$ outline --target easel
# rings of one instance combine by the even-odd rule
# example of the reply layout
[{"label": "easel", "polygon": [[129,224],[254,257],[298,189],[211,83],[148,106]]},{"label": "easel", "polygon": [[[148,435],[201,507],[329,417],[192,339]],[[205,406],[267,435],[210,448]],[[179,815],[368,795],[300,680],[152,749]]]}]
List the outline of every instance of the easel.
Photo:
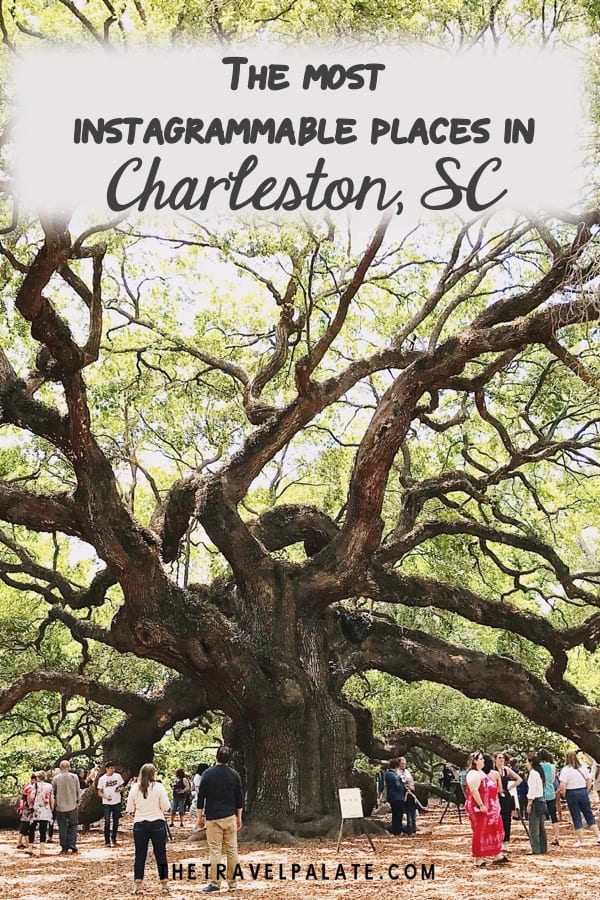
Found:
[{"label": "easel", "polygon": [[374,853],[376,849],[370,834],[365,826],[364,813],[362,806],[362,800],[359,788],[340,788],[338,791],[341,813],[341,822],[336,851],[339,852],[341,843],[343,830],[346,819],[360,819],[361,833],[365,834]]},{"label": "easel", "polygon": [[462,824],[461,811],[461,805],[464,806],[465,800],[465,796],[463,788],[459,781],[453,781],[450,786],[450,793],[454,794],[454,799],[446,801],[446,804],[438,824],[442,824],[445,816],[451,804],[455,804],[458,814],[459,824]]}]

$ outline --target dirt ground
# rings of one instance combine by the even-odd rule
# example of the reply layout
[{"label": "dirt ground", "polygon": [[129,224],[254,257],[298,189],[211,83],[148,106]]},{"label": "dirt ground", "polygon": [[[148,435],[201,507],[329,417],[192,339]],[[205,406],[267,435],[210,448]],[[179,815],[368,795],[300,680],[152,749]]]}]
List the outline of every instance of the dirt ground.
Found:
[{"label": "dirt ground", "polygon": [[[371,851],[365,836],[344,840],[338,853],[332,840],[311,840],[290,848],[242,845],[239,859],[245,876],[236,893],[238,899],[266,894],[285,900],[299,897],[326,900],[386,900],[399,897],[420,900],[573,900],[600,895],[600,848],[588,831],[584,848],[575,850],[573,832],[569,822],[561,825],[561,847],[550,847],[548,856],[528,857],[529,844],[521,823],[515,822],[509,865],[476,869],[470,859],[470,828],[465,817],[460,825],[455,811],[439,825],[440,809],[436,806],[419,817],[420,833],[411,837],[374,836],[376,852]],[[58,856],[58,843],[47,844],[41,855],[37,843],[32,857],[16,850],[16,832],[0,831],[0,897],[4,900],[116,900],[130,895],[132,884],[133,846],[130,820],[121,820],[120,847],[104,848],[102,832],[97,828],[79,838],[79,855]],[[170,879],[173,900],[200,898],[207,883],[202,866],[209,861],[205,844],[186,843],[190,829],[174,827],[174,841],[168,845],[170,876],[173,864],[183,867],[184,880]],[[161,892],[150,850],[142,897],[159,897]],[[187,880],[189,864],[195,865],[196,880]],[[271,864],[272,880],[266,878],[266,865]],[[292,865],[299,867],[292,881]],[[347,879],[341,879],[340,863]]]}]

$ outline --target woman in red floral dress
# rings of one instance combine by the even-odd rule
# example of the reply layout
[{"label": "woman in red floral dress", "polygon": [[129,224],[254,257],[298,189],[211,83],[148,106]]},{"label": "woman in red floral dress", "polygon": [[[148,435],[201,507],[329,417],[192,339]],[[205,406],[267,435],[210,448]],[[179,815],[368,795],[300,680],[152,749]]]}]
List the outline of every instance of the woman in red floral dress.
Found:
[{"label": "woman in red floral dress", "polygon": [[480,750],[471,754],[469,758],[465,792],[466,796],[465,808],[470,820],[473,833],[472,842],[472,854],[476,865],[480,866],[490,862],[497,864],[507,862],[507,858],[502,852],[504,830],[502,822],[497,783],[483,771],[484,755]]}]

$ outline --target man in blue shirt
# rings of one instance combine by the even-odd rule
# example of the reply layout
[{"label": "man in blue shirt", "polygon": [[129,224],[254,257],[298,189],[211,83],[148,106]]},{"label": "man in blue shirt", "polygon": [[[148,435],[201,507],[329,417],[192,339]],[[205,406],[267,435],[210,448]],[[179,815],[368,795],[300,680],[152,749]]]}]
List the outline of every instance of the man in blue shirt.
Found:
[{"label": "man in blue shirt", "polygon": [[385,777],[387,796],[392,812],[392,821],[390,829],[391,833],[397,835],[402,834],[402,821],[405,809],[405,795],[406,791],[404,782],[400,774],[400,761],[397,759],[391,759]]},{"label": "man in blue shirt", "polygon": [[221,861],[224,851],[226,858],[226,876],[230,891],[236,888],[234,872],[238,862],[237,831],[242,825],[242,813],[244,805],[242,785],[239,774],[228,765],[232,754],[228,747],[222,746],[216,752],[216,765],[208,769],[202,776],[198,790],[197,808],[198,812],[198,826],[201,828],[205,826],[210,855],[210,871],[211,883],[204,888],[204,892],[209,893],[220,890],[220,879],[225,869]]}]

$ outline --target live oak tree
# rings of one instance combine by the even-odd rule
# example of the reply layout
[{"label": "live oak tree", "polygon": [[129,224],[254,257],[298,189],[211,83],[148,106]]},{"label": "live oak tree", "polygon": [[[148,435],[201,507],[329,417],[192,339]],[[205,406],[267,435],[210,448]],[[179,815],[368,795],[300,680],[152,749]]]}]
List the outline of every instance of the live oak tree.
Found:
[{"label": "live oak tree", "polygon": [[[600,638],[599,572],[594,548],[600,411],[597,347],[599,210],[592,195],[580,209],[432,225],[401,236],[384,219],[366,241],[329,221],[300,225],[247,225],[212,232],[203,222],[177,222],[159,231],[114,222],[79,231],[67,222],[12,223],[2,244],[4,319],[0,327],[0,421],[5,431],[0,488],[0,574],[9,602],[19,604],[28,633],[15,677],[0,692],[0,713],[15,711],[33,695],[76,697],[123,713],[103,740],[103,751],[130,773],[152,756],[154,745],[175,725],[219,710],[247,783],[249,817],[285,833],[310,834],[330,828],[337,787],[345,785],[358,747],[372,759],[418,741],[447,755],[456,751],[430,735],[398,732],[387,746],[374,736],[370,713],[344,691],[350,676],[376,669],[409,682],[430,681],[503,704],[600,756],[600,694],[593,676]],[[135,661],[154,662],[151,688],[142,689]],[[57,634],[68,652],[62,663],[47,650]],[[5,44],[15,38],[4,20]]]},{"label": "live oak tree", "polygon": [[[377,757],[368,715],[342,692],[353,673],[377,668],[410,681],[429,679],[509,705],[599,754],[599,710],[565,675],[573,647],[596,651],[600,628],[595,571],[571,569],[572,548],[556,546],[547,499],[536,473],[556,470],[575,498],[577,480],[593,471],[598,438],[593,343],[598,313],[594,232],[600,215],[594,209],[542,221],[480,222],[460,227],[447,248],[421,255],[416,244],[385,242],[385,221],[357,259],[339,246],[332,225],[310,230],[283,229],[268,268],[266,237],[210,234],[186,238],[195,254],[217,252],[260,284],[279,316],[272,332],[244,338],[263,352],[255,356],[243,343],[244,330],[221,319],[221,340],[210,337],[219,322],[204,312],[196,341],[161,323],[152,293],[128,281],[127,258],[135,271],[135,239],[127,234],[111,253],[95,234],[71,235],[66,226],[45,225],[43,240],[25,261],[5,246],[8,261],[16,270],[13,330],[24,320],[39,348],[30,372],[16,370],[8,344],[2,354],[2,422],[39,438],[51,490],[40,490],[34,472],[1,483],[0,514],[14,529],[2,531],[1,579],[12,589],[38,593],[49,607],[44,629],[61,622],[84,647],[94,642],[159,663],[181,674],[161,691],[144,695],[84,674],[48,671],[26,672],[1,694],[5,712],[32,691],[63,690],[122,710],[126,716],[106,740],[104,749],[131,770],[151,755],[153,745],[175,722],[220,709],[231,721],[229,737],[247,777],[250,813],[288,830],[332,812],[335,788],[345,782],[357,746]],[[200,430],[203,414],[223,390],[234,421],[214,452],[163,490],[147,471],[156,503],[149,516],[138,515],[131,472],[144,473],[126,417],[116,438],[93,426],[104,401],[98,360],[108,367],[112,354],[137,359],[138,385],[147,371],[157,394],[139,413],[156,429],[153,402],[163,405],[156,385],[175,394],[181,381]],[[547,665],[542,678],[512,655],[487,654],[419,629],[405,628],[384,612],[385,604],[446,610],[471,622],[507,631],[546,651]],[[335,447],[353,459],[336,517],[314,503],[279,500],[284,484],[294,485],[294,446],[310,428],[324,436],[321,451]],[[29,552],[24,530],[73,536],[93,547],[104,566],[84,588]],[[210,584],[181,583],[168,569],[193,531],[200,528],[228,565]],[[443,536],[460,536],[457,578],[450,582],[428,577],[414,561],[416,551]],[[477,592],[469,587],[471,563],[497,569],[505,590]],[[275,474],[258,516],[246,511],[250,492],[275,462]],[[373,613],[344,608],[343,600],[374,600]],[[116,584],[123,598],[109,617],[107,595]],[[111,349],[110,326],[123,325],[119,345]],[[416,460],[421,441],[432,458],[426,466]],[[374,317],[382,293],[393,300]],[[90,317],[86,335],[81,335],[81,310]],[[205,445],[208,430],[189,439]],[[244,302],[231,300],[241,321]],[[119,459],[130,460],[126,476]]]}]

